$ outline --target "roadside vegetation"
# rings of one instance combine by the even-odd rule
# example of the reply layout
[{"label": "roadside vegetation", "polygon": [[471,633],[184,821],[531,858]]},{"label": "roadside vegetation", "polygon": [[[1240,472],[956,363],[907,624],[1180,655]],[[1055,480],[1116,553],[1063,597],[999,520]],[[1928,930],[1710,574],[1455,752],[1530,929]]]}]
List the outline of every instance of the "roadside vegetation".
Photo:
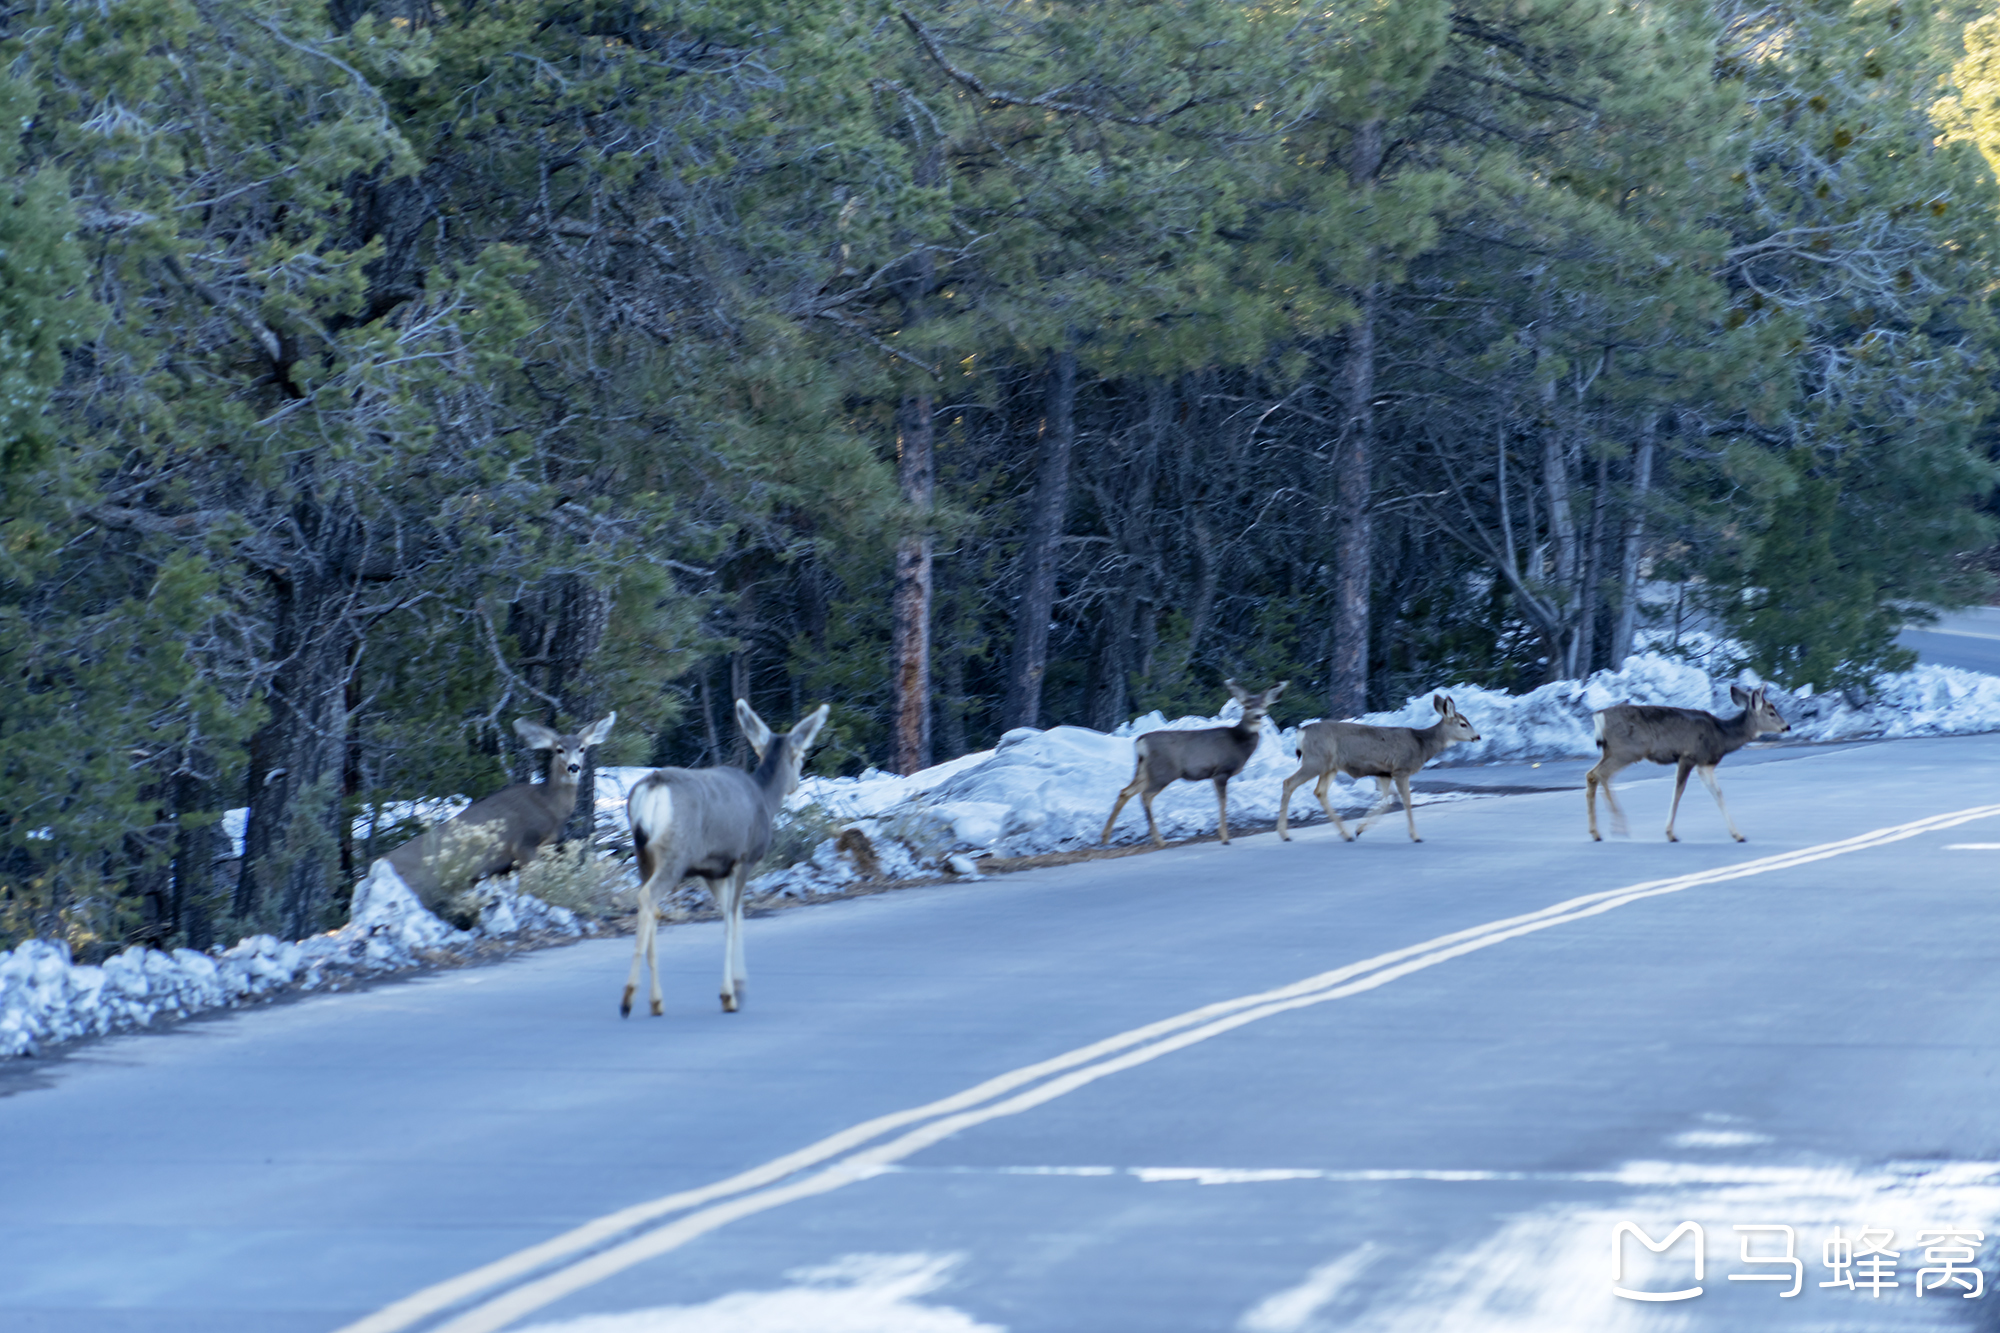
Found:
[{"label": "roadside vegetation", "polygon": [[[1521,690],[1624,661],[1664,586],[1772,681],[1834,690],[1900,666],[1892,636],[1913,607],[1976,600],[1992,590],[2000,20],[1959,6],[1448,0],[1315,4],[806,0],[47,0],[3,12],[0,296],[0,948],[40,935],[94,957],[136,941],[201,948],[263,931],[292,940],[342,921],[385,807],[527,779],[536,762],[507,743],[515,716],[564,725],[619,711],[601,764],[740,762],[732,700],[787,718],[832,701],[820,772],[911,771],[1025,727],[1212,710],[1223,678],[1293,681],[1275,720],[1353,714],[1447,682]],[[546,870],[583,909],[603,888],[553,856]],[[220,820],[249,808],[239,856]],[[826,830],[781,828],[803,856]]]}]

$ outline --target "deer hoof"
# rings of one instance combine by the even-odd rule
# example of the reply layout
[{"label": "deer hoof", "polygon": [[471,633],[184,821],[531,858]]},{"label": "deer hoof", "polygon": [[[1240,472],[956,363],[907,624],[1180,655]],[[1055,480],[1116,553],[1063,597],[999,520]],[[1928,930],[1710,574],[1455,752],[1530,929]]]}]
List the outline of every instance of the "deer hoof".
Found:
[{"label": "deer hoof", "polygon": [[651,1012],[652,1016],[663,1016],[663,1007],[662,1002],[658,1000],[651,1001]]},{"label": "deer hoof", "polygon": [[1603,840],[1600,834],[1595,831],[1592,831],[1591,836],[1592,840],[1596,842],[1600,842]]},{"label": "deer hoof", "polygon": [[724,992],[720,995],[722,1011],[726,1013],[738,1012],[738,1001],[734,993]]},{"label": "deer hoof", "polygon": [[1735,841],[1742,843],[1747,842],[1747,838],[1739,834],[1734,835]]},{"label": "deer hoof", "polygon": [[633,988],[628,986],[621,1001],[620,1010],[621,1017],[629,1018],[632,1006]]}]

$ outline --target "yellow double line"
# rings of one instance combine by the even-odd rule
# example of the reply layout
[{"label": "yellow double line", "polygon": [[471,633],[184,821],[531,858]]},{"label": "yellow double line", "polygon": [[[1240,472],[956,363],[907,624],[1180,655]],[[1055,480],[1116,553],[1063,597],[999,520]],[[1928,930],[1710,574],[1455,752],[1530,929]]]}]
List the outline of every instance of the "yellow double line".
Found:
[{"label": "yellow double line", "polygon": [[337,1333],[398,1333],[488,1292],[500,1293],[434,1327],[432,1333],[492,1333],[540,1308],[739,1219],[860,1181],[965,1129],[1039,1106],[1091,1083],[1271,1016],[1369,991],[1405,976],[1521,936],[1603,913],[1635,901],[1804,865],[2000,815],[2000,804],[1961,810],[1756,860],[1576,897],[1527,914],[1498,920],[1382,954],[1272,990],[1210,1004],[997,1076],[945,1099],[872,1119],[728,1179],[623,1209],[457,1277],[423,1289],[341,1329]]}]

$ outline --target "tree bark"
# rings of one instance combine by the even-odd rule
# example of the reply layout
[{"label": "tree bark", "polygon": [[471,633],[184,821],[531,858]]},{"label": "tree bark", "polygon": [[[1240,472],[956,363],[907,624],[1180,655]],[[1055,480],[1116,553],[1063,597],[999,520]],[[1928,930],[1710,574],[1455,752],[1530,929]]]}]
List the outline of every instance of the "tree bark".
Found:
[{"label": "tree bark", "polygon": [[[896,548],[893,598],[892,672],[892,771],[905,774],[916,772],[932,763],[931,721],[930,636],[933,584],[933,535],[926,529],[903,536]],[[933,401],[925,392],[904,397],[897,414],[898,479],[903,498],[920,525],[927,525],[935,484]]]},{"label": "tree bark", "polygon": [[1065,523],[1074,432],[1077,362],[1074,351],[1052,353],[1046,373],[1045,408],[1041,426],[1035,486],[1031,500],[1029,528],[1021,559],[1022,576],[1002,729],[1040,726],[1041,692],[1046,665],[1049,625],[1055,599],[1057,554]]},{"label": "tree bark", "polygon": [[347,734],[346,700],[351,631],[345,615],[345,590],[301,556],[291,577],[276,581],[274,654],[279,663],[268,692],[270,718],[251,740],[245,852],[233,908],[244,927],[276,929],[298,939],[314,930],[338,860],[339,780]]},{"label": "tree bark", "polygon": [[1647,411],[1642,422],[1640,438],[1634,450],[1633,485],[1624,537],[1620,575],[1619,605],[1612,642],[1610,665],[1616,670],[1630,656],[1636,632],[1637,586],[1645,535],[1646,504],[1651,487],[1656,444],[1657,422],[1655,412]]},{"label": "tree bark", "polygon": [[1375,325],[1380,292],[1372,283],[1361,295],[1358,317],[1348,331],[1342,376],[1344,414],[1335,470],[1334,543],[1335,576],[1331,656],[1328,666],[1327,717],[1349,718],[1367,712],[1372,536],[1372,448],[1374,435]]}]

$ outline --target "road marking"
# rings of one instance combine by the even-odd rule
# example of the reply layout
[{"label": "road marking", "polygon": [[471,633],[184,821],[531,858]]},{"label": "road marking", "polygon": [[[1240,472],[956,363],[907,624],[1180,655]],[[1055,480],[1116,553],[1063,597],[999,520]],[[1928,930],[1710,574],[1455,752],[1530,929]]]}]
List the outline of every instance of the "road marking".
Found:
[{"label": "road marking", "polygon": [[[1277,988],[1204,1006],[994,1077],[952,1096],[867,1121],[725,1180],[629,1207],[407,1297],[341,1329],[336,1333],[398,1333],[483,1293],[530,1278],[436,1327],[435,1333],[491,1333],[555,1301],[744,1217],[875,1177],[898,1162],[967,1128],[1032,1109],[1081,1087],[1268,1017],[1370,991],[1408,975],[1515,938],[1610,911],[1631,902],[1800,866],[2000,815],[2000,804],[1943,814],[1773,856],[1575,897],[1529,913],[1486,923],[1388,952]],[[677,1213],[687,1215],[625,1239],[617,1238]],[[574,1263],[531,1278],[537,1271],[580,1254]],[[781,1184],[804,1169],[831,1162],[813,1174]],[[902,1135],[873,1147],[864,1146],[899,1128]]]},{"label": "road marking", "polygon": [[2000,850],[2000,841],[1991,843],[1970,843],[1948,844],[1944,850]]}]

